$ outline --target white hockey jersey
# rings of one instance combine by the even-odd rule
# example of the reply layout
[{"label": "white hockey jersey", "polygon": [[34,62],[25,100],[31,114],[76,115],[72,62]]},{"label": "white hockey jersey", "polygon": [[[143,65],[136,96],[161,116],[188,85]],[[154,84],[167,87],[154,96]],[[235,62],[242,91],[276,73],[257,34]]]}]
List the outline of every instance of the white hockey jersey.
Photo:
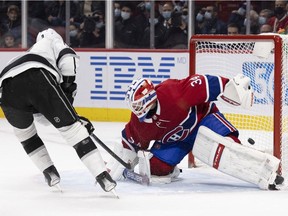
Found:
[{"label": "white hockey jersey", "polygon": [[4,79],[15,76],[31,68],[44,68],[52,73],[56,78],[59,83],[61,83],[63,76],[67,76],[71,77],[76,75],[79,64],[79,58],[73,49],[66,45],[60,35],[51,29],[41,31],[38,35],[42,34],[46,31],[53,32],[53,36],[45,37],[41,38],[37,37],[37,41],[28,51],[23,54],[12,59],[0,74],[0,87]]}]

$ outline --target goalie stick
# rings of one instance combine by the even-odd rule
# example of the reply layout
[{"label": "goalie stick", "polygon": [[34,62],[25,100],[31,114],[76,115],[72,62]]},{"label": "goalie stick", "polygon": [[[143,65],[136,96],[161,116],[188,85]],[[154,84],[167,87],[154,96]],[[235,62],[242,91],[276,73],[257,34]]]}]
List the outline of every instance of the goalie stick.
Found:
[{"label": "goalie stick", "polygon": [[104,143],[94,134],[92,133],[91,135],[94,140],[99,144],[113,157],[127,169],[131,170],[132,169],[132,165],[129,163],[127,163],[124,161],[117,155]]},{"label": "goalie stick", "polygon": [[125,170],[124,168],[123,175],[125,178],[140,184],[143,185],[147,185],[147,187],[150,183],[150,180],[148,176],[144,175],[146,176],[137,173],[132,170],[130,170],[126,168]]}]

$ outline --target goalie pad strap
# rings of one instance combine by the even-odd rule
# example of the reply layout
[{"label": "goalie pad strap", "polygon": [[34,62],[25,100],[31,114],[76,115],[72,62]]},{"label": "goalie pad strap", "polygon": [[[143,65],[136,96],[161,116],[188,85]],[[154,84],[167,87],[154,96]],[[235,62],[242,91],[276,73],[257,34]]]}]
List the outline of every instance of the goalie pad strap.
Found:
[{"label": "goalie pad strap", "polygon": [[219,167],[220,162],[222,154],[224,150],[225,146],[223,144],[219,144],[216,151],[213,162],[213,168],[218,169]]},{"label": "goalie pad strap", "polygon": [[203,126],[202,125],[199,129],[192,152],[193,152],[194,156],[203,162],[217,169],[222,172],[245,181],[258,185],[262,189],[268,189],[269,185],[274,183],[279,165],[280,161],[275,157],[269,154],[261,152],[256,150],[239,144],[229,140],[217,134],[211,130]]}]

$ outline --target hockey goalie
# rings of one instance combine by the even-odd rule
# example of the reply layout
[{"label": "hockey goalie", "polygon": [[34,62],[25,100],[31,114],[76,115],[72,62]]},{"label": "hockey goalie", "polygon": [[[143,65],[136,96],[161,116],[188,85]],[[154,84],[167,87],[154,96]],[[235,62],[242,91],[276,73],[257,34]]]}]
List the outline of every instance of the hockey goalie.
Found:
[{"label": "hockey goalie", "polygon": [[[231,106],[249,109],[253,104],[253,92],[250,86],[250,78],[240,74],[230,79],[218,76],[196,74],[180,80],[170,78],[156,86],[148,79],[138,79],[133,81],[126,94],[126,98],[129,108],[132,112],[130,120],[122,131],[122,143],[115,146],[114,151],[125,161],[135,165],[139,161],[138,167],[140,174],[148,177],[150,182],[157,182],[168,183],[177,179],[180,172],[177,166],[186,155],[192,150],[194,156],[211,167],[229,175],[256,185],[260,188],[266,190],[276,190],[284,183],[284,178],[277,173],[280,161],[273,156],[242,145],[238,138],[239,132],[224,116],[219,110],[214,102],[218,100]],[[123,178],[124,167],[112,158],[106,165],[112,177],[116,180]]]}]

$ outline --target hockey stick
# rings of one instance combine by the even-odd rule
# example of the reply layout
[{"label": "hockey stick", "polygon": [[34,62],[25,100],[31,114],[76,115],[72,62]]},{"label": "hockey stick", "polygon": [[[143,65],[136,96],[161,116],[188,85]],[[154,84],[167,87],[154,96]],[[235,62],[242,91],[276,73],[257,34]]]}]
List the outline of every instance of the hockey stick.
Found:
[{"label": "hockey stick", "polygon": [[147,187],[150,183],[150,180],[148,176],[144,175],[146,176],[137,173],[132,170],[130,170],[126,168],[125,170],[124,168],[123,175],[125,178],[140,184],[143,185],[147,185]]},{"label": "hockey stick", "polygon": [[116,154],[105,144],[94,134],[92,133],[91,135],[94,140],[99,144],[113,157],[121,164],[126,168],[130,170],[132,169],[132,165],[129,163],[127,163],[124,161]]}]

